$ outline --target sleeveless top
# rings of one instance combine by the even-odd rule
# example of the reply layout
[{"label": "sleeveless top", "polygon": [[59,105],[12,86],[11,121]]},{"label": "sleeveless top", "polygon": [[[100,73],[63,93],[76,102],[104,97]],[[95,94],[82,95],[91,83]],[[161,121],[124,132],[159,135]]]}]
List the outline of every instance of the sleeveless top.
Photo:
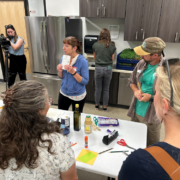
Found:
[{"label": "sleeveless top", "polygon": [[[19,56],[17,55],[23,55],[24,53],[24,46],[25,42],[23,38],[21,39],[23,39],[23,43],[21,47],[19,49],[15,50],[13,50],[13,49],[10,45],[8,49],[10,54],[15,55]],[[12,43],[14,44],[18,43],[17,42],[21,37],[18,36],[16,43],[14,43],[14,38],[12,39],[11,40]]]}]

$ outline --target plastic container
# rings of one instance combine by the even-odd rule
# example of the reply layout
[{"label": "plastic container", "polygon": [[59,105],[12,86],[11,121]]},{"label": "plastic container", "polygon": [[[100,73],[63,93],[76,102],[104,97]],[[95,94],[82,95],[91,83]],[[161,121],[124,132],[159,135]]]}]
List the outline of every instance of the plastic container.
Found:
[{"label": "plastic container", "polygon": [[[139,61],[139,60],[124,59],[121,59],[120,56],[121,53],[120,52],[117,56],[117,58],[116,69],[131,70],[131,71],[134,70],[134,69],[136,65]],[[125,65],[119,65],[122,64],[131,64],[131,66]]]},{"label": "plastic container", "polygon": [[84,124],[84,129],[85,133],[90,134],[92,131],[92,123],[91,116],[86,116]]}]

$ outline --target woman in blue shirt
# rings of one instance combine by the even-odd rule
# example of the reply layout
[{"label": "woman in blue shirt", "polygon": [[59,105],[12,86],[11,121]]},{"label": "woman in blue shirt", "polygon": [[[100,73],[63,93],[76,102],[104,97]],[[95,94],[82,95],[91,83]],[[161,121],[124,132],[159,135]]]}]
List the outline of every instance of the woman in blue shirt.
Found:
[{"label": "woman in blue shirt", "polygon": [[27,80],[26,77],[26,58],[24,54],[24,43],[25,45],[24,39],[18,36],[14,27],[12,27],[14,26],[10,24],[6,26],[5,25],[6,31],[6,35],[10,41],[11,46],[9,46],[8,51],[9,49],[10,59],[9,74],[8,83],[8,87],[12,86],[14,84],[17,73],[19,74],[20,81],[21,80]]},{"label": "woman in blue shirt", "polygon": [[64,45],[63,48],[65,55],[71,56],[70,57],[70,61],[69,65],[65,65],[63,70],[62,61],[63,57],[61,58],[60,63],[57,67],[57,69],[59,72],[59,76],[62,80],[60,91],[59,95],[58,106],[59,109],[68,110],[70,105],[72,104],[72,109],[74,112],[75,108],[75,104],[79,104],[79,111],[82,112],[84,106],[86,94],[86,86],[89,80],[89,72],[88,63],[86,59],[80,54],[81,50],[82,43],[78,41],[79,40],[75,37],[70,36],[70,37],[65,38],[63,41]]}]

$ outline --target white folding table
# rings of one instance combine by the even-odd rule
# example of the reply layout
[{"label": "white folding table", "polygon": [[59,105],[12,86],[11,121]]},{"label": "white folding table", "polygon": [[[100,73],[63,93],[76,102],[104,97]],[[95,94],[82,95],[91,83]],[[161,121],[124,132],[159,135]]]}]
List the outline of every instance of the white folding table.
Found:
[{"label": "white folding table", "polygon": [[[48,112],[47,116],[56,121],[59,116],[65,115],[70,117],[70,133],[67,138],[74,143],[77,142],[77,144],[71,147],[74,151],[76,159],[83,148],[84,150],[84,137],[87,135],[88,137],[88,149],[98,153],[104,151],[113,147],[113,151],[129,150],[128,154],[130,154],[132,150],[126,147],[116,144],[120,139],[124,139],[128,145],[133,147],[137,149],[146,147],[147,127],[145,124],[128,121],[119,119],[119,127],[101,127],[101,131],[93,131],[91,134],[86,134],[84,131],[84,123],[86,115],[91,115],[93,121],[94,116],[98,117],[98,115],[87,114],[81,113],[81,131],[74,131],[73,126],[73,111],[67,111],[50,108]],[[111,153],[107,152],[98,155],[93,165],[89,165],[78,161],[76,161],[76,165],[77,169],[79,169],[90,172],[106,176],[116,178],[122,165],[127,156],[122,153]],[[116,130],[119,132],[119,136],[112,143],[107,146],[102,142],[103,136],[107,135],[107,129],[112,130],[110,131]]]}]

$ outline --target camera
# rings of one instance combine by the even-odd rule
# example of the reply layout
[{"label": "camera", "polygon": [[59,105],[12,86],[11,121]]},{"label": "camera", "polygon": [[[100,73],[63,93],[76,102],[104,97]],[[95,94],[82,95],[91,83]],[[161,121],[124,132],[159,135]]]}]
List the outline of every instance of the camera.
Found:
[{"label": "camera", "polygon": [[4,35],[5,34],[1,34],[0,37],[0,45],[2,45],[2,49],[3,48],[7,50],[10,45],[11,47],[10,41],[8,41]]}]

